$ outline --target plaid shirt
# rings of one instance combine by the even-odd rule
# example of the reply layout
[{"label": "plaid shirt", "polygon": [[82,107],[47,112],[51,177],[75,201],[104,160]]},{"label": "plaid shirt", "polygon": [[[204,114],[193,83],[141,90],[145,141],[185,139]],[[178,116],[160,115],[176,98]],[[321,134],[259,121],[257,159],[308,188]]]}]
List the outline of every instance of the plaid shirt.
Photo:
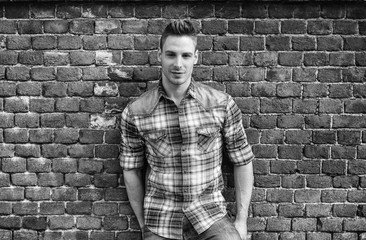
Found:
[{"label": "plaid shirt", "polygon": [[231,97],[224,93],[192,80],[187,94],[178,107],[167,97],[161,83],[127,106],[122,114],[121,128],[122,138],[120,159],[122,168],[128,170],[142,168],[148,164],[151,169],[147,175],[144,205],[145,225],[153,232],[165,238],[182,239],[182,220],[186,216],[199,234],[208,229],[212,224],[226,215],[226,209],[225,200],[222,195],[223,185],[221,166],[224,146],[233,165],[243,165],[249,163],[254,157],[243,128],[241,112]]}]

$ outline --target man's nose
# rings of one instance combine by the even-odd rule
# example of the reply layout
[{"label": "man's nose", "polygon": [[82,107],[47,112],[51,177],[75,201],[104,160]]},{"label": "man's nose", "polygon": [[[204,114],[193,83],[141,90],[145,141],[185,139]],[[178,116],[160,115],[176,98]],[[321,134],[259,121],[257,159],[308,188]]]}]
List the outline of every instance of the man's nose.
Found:
[{"label": "man's nose", "polygon": [[177,67],[181,68],[182,66],[182,58],[178,56],[177,58],[176,56],[175,67]]}]

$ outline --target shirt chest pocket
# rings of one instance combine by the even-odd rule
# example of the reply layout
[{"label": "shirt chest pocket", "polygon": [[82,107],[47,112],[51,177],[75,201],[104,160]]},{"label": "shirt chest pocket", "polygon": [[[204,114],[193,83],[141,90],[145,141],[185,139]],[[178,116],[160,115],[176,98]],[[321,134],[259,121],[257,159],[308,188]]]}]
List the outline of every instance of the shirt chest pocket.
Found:
[{"label": "shirt chest pocket", "polygon": [[197,141],[198,149],[202,151],[203,152],[209,152],[213,150],[218,143],[218,141],[220,138],[220,128],[216,126],[211,126],[213,127],[202,127],[197,129],[198,140]]},{"label": "shirt chest pocket", "polygon": [[149,154],[154,156],[157,157],[164,157],[168,156],[172,154],[171,151],[172,151],[171,144],[169,141],[166,130],[161,130],[157,131],[154,131],[148,132],[144,134],[144,137],[146,141],[146,146]]}]

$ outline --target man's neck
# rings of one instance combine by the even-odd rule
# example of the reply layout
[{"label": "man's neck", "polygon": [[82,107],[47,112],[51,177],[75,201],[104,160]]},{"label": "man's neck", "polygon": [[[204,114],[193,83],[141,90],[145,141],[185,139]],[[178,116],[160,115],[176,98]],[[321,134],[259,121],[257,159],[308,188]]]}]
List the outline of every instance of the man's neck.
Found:
[{"label": "man's neck", "polygon": [[162,83],[165,91],[168,97],[172,99],[177,106],[181,105],[180,104],[180,103],[185,96],[187,92],[191,82],[191,79],[183,84],[179,85],[172,84],[168,81],[163,79]]}]

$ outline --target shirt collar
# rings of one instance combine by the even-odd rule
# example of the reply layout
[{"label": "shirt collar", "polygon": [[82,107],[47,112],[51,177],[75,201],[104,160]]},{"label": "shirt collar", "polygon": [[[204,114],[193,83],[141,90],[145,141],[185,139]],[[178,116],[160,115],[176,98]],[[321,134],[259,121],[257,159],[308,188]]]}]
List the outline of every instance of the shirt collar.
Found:
[{"label": "shirt collar", "polygon": [[[191,96],[194,98],[196,98],[197,95],[196,94],[197,85],[196,81],[192,78],[191,77],[191,82],[188,88],[188,90],[186,94],[186,97],[190,95]],[[159,80],[158,89],[158,97],[160,100],[160,97],[168,98],[167,94],[164,88],[162,83],[162,79]]]}]

